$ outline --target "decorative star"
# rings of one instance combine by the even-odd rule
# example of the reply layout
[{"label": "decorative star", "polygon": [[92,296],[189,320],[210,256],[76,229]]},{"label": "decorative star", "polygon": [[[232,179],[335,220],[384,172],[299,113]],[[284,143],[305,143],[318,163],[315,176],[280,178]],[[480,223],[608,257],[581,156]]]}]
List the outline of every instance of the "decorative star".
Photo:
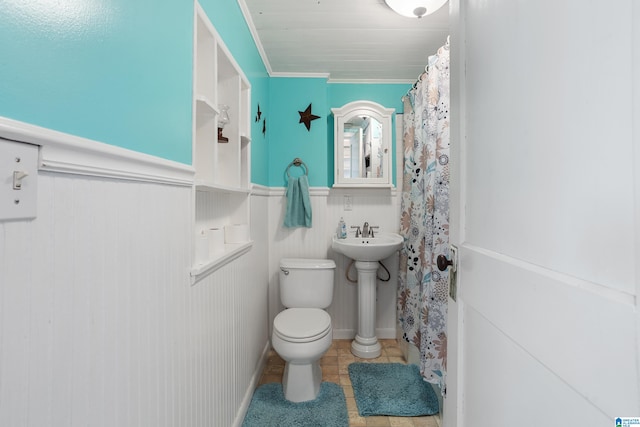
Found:
[{"label": "decorative star", "polygon": [[260,109],[259,102],[257,105],[257,112],[255,120],[256,123],[259,122],[261,117],[262,113]]},{"label": "decorative star", "polygon": [[266,119],[264,119],[263,122],[263,127],[262,131],[263,135],[266,135]]},{"label": "decorative star", "polygon": [[313,115],[311,112],[312,106],[311,102],[304,112],[300,111],[299,110],[300,118],[299,123],[304,123],[308,131],[310,131],[311,123],[311,121],[315,120],[320,118],[320,116]]}]

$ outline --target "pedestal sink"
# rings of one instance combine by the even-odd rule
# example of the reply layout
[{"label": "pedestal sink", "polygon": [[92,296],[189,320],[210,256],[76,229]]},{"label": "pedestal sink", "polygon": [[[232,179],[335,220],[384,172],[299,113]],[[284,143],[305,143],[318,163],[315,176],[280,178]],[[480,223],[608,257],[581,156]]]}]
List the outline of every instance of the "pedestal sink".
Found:
[{"label": "pedestal sink", "polygon": [[356,336],[351,346],[352,352],[355,356],[363,358],[377,358],[381,353],[381,347],[375,334],[376,304],[376,277],[379,261],[388,257],[401,248],[403,241],[403,237],[395,233],[377,233],[374,238],[350,237],[342,239],[333,236],[332,246],[333,250],[355,260],[356,268],[358,272],[358,328]]}]

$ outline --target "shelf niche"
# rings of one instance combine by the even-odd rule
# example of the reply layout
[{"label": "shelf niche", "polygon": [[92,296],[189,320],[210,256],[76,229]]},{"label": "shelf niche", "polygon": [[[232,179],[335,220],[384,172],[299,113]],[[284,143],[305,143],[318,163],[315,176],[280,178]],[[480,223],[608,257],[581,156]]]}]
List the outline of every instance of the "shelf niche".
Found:
[{"label": "shelf niche", "polygon": [[[193,153],[193,162],[195,170],[195,182],[193,188],[194,209],[193,250],[191,277],[194,283],[229,262],[247,252],[252,244],[249,236],[246,242],[236,242],[224,245],[224,249],[208,255],[201,240],[202,234],[213,228],[222,229],[226,226],[250,223],[250,152],[251,148],[250,121],[251,89],[248,80],[199,4],[196,2],[194,22],[194,48]],[[225,143],[218,142],[218,128],[222,105],[228,106],[229,123],[224,126]]]}]

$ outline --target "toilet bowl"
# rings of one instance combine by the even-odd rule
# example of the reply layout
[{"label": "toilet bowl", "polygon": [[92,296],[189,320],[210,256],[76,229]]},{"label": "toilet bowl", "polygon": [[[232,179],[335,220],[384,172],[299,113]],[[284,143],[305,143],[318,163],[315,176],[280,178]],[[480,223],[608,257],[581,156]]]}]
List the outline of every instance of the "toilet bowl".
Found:
[{"label": "toilet bowl", "polygon": [[313,259],[292,259],[281,259],[280,268],[280,297],[285,309],[276,316],[273,323],[272,342],[273,348],[286,363],[282,382],[285,399],[294,402],[314,400],[318,395],[322,379],[322,374],[319,361],[331,346],[333,336],[332,331],[331,317],[325,310],[332,302],[335,263],[331,260]]},{"label": "toilet bowl", "polygon": [[283,392],[286,399],[293,402],[301,402],[315,399],[318,395],[322,379],[322,373],[319,361],[331,346],[332,336],[331,318],[324,310],[316,308],[291,308],[279,313],[274,320],[272,343],[274,349],[286,363],[283,378]]}]

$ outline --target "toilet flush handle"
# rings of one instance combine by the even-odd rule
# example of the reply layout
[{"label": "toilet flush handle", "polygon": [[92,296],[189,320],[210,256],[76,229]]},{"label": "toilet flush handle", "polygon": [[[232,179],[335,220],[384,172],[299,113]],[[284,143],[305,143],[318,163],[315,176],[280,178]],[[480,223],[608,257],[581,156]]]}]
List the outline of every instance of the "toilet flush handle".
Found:
[{"label": "toilet flush handle", "polygon": [[289,273],[289,271],[282,267],[280,268],[282,272],[286,275],[290,274]]}]

